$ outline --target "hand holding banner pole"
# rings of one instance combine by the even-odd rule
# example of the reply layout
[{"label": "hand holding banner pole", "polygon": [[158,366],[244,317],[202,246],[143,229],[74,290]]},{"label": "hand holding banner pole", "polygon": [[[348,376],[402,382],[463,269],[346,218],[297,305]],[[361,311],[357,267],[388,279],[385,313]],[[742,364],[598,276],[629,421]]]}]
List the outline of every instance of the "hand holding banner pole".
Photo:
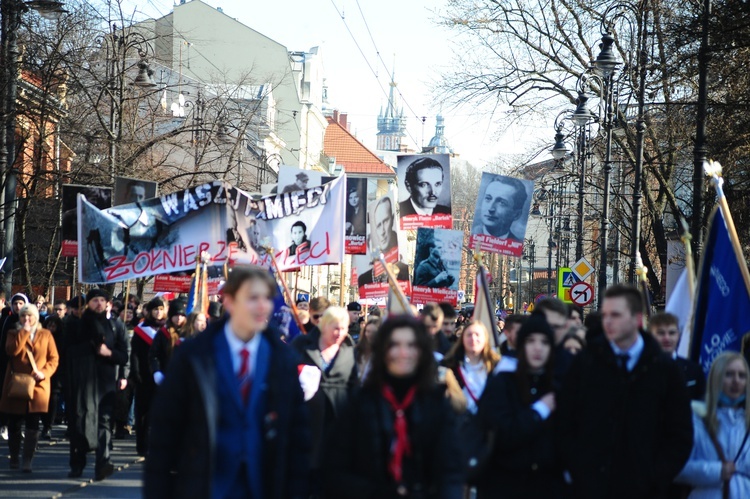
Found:
[{"label": "hand holding banner pole", "polygon": [[286,282],[282,275],[277,261],[275,256],[276,252],[270,245],[266,245],[265,248],[270,258],[275,271],[281,282],[283,291],[288,302],[294,319],[302,334],[307,334],[307,331],[300,319],[298,314],[298,310],[296,306],[296,302],[291,295]]}]

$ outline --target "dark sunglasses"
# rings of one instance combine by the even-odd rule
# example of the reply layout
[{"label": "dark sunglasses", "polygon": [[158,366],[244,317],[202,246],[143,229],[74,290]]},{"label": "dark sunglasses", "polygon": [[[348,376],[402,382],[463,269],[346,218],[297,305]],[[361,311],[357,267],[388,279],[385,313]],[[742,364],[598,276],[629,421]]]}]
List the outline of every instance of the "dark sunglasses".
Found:
[{"label": "dark sunglasses", "polygon": [[314,314],[313,313],[312,318],[316,320],[320,319],[323,315],[324,314]]}]

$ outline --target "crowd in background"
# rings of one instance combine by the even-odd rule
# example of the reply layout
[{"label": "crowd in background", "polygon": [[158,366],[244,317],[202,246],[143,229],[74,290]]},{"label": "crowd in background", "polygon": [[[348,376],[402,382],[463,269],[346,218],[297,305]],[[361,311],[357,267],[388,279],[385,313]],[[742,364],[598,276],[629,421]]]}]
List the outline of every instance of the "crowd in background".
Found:
[{"label": "crowd in background", "polygon": [[[212,303],[209,314],[187,313],[185,301],[156,298],[142,305],[134,295],[120,302],[99,288],[50,309],[42,300],[33,304],[22,294],[14,295],[0,317],[3,350],[0,365],[4,378],[0,409],[2,437],[8,441],[10,467],[30,472],[37,440],[51,437],[52,424],[65,423],[70,444],[70,477],[82,477],[88,453],[95,453],[94,478],[101,481],[112,473],[111,442],[135,433],[137,453],[146,457],[144,497],[381,498],[677,498],[750,497],[748,362],[742,354],[728,351],[715,359],[707,379],[698,364],[676,355],[680,334],[677,318],[663,312],[649,319],[646,330],[640,292],[622,284],[607,289],[600,311],[587,314],[552,297],[538,302],[533,313],[498,318],[499,343],[487,326],[446,303],[428,303],[413,316],[387,316],[378,307],[365,311],[357,301],[338,308],[322,296],[296,303],[304,333],[289,339],[268,324],[277,287],[266,271],[250,268],[234,270],[223,291],[223,304]],[[17,373],[30,375],[35,383],[28,399],[15,395]]]}]

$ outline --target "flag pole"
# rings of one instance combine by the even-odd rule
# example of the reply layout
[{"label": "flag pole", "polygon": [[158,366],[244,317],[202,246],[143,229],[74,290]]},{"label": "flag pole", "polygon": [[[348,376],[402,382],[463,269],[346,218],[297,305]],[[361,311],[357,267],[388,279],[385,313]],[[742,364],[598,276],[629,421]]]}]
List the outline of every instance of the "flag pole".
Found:
[{"label": "flag pole", "polygon": [[271,246],[266,247],[267,252],[270,257],[273,266],[280,281],[281,281],[282,289],[289,304],[294,319],[302,334],[307,334],[307,331],[301,321],[298,314],[298,310],[296,306],[296,301],[292,299],[289,289],[286,282],[281,273],[275,256],[276,252]]},{"label": "flag pole", "polygon": [[729,236],[731,242],[746,286],[750,293],[750,272],[748,269],[747,263],[740,258],[743,254],[742,249],[736,229],[723,189],[723,185],[722,168],[719,162],[711,161],[704,164],[704,169],[706,173],[710,178],[717,193],[719,207],[722,212],[726,223]]},{"label": "flag pole", "polygon": [[643,263],[640,251],[636,252],[636,261],[635,270],[638,286],[641,293],[641,297],[644,308],[644,315],[642,327],[647,330],[648,324],[651,314],[651,302],[648,293],[649,289],[647,280],[648,268]]},{"label": "flag pole", "polygon": [[403,292],[398,284],[397,280],[388,264],[385,260],[385,255],[381,252],[378,257],[378,259],[383,266],[384,267],[389,284],[400,304],[403,309],[408,311],[412,310],[410,305]]},{"label": "flag pole", "polygon": [[691,244],[692,236],[690,232],[690,228],[686,220],[682,217],[680,219],[683,231],[681,236],[681,240],[685,248],[686,262],[686,270],[688,273],[688,283],[691,299],[695,300],[695,279],[696,277]]}]

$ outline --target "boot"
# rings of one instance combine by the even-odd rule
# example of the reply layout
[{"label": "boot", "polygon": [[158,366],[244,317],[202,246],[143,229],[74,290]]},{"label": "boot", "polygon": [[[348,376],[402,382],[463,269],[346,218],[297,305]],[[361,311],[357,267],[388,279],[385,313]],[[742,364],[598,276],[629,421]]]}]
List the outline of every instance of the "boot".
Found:
[{"label": "boot", "polygon": [[19,464],[19,455],[21,444],[21,433],[20,428],[16,431],[11,431],[8,436],[8,443],[10,455],[10,469],[18,469],[20,465]]},{"label": "boot", "polygon": [[32,473],[32,461],[39,438],[39,430],[34,431],[26,431],[26,436],[24,441],[23,454],[22,471],[25,473]]}]

